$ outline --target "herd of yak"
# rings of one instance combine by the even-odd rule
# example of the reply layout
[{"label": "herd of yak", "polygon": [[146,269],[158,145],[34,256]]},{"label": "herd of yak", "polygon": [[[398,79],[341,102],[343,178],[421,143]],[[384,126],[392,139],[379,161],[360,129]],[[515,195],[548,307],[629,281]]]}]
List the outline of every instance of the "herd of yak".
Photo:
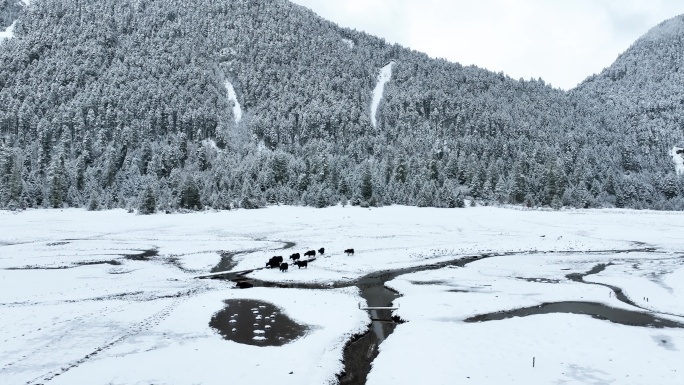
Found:
[{"label": "herd of yak", "polygon": [[[293,264],[297,266],[301,269],[302,267],[307,268],[309,262],[315,259],[316,254],[316,250],[309,250],[302,255],[305,257],[311,257],[311,259],[299,261],[301,257],[300,253],[295,253],[290,255],[289,259],[291,259]],[[270,268],[279,268],[281,272],[287,271],[289,266],[287,262],[284,262],[283,256],[274,256],[270,258],[265,267]],[[354,248],[351,249],[346,249],[344,252],[348,255],[354,255]],[[319,248],[318,251],[319,255],[323,255],[325,252],[325,248]]]}]

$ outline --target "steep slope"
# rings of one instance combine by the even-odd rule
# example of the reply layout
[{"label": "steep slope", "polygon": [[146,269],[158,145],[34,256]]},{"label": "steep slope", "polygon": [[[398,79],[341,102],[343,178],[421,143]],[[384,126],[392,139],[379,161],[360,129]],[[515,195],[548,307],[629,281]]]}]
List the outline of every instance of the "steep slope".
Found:
[{"label": "steep slope", "polygon": [[[625,131],[617,129],[606,98],[591,98],[588,84],[570,94],[550,88],[541,81],[515,81],[501,74],[438,60],[359,32],[339,27],[288,1],[83,0],[51,1],[36,0],[15,25],[15,37],[0,44],[0,131],[4,138],[0,153],[0,207],[37,206],[139,207],[143,202],[152,208],[255,207],[274,202],[323,206],[351,199],[352,203],[457,206],[465,194],[481,200],[533,205],[578,206],[681,207],[681,181],[670,171],[674,185],[665,190],[658,178],[639,179],[641,195],[620,196],[625,172],[621,143]],[[373,90],[383,67],[393,59],[392,74],[377,105],[373,102]]]},{"label": "steep slope", "polygon": [[577,91],[588,92],[600,98],[601,103],[612,103],[628,109],[634,114],[668,110],[673,111],[681,109],[684,104],[684,50],[684,14],[663,22],[641,37],[610,66],[600,74],[588,79],[578,86]]},{"label": "steep slope", "polygon": [[589,78],[571,92],[573,96],[586,102],[593,114],[606,116],[604,124],[607,131],[622,134],[619,163],[627,176],[623,190],[626,199],[632,199],[639,195],[639,190],[649,190],[648,185],[660,186],[669,195],[675,194],[676,179],[673,174],[678,160],[673,161],[671,153],[674,146],[684,145],[684,15],[662,22],[640,38],[609,67],[599,74]]}]

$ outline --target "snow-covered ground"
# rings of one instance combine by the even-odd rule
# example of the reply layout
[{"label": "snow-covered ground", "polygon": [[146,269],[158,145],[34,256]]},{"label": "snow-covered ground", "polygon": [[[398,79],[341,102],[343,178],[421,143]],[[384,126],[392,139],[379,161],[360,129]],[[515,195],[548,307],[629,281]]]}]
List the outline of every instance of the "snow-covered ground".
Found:
[{"label": "snow-covered ground", "polygon": [[377,127],[377,123],[376,118],[377,109],[382,99],[386,83],[391,80],[392,72],[392,67],[395,63],[393,59],[381,69],[376,85],[373,91],[373,97],[371,103],[371,119],[373,127]]},{"label": "snow-covered ground", "polygon": [[[581,315],[550,314],[466,324],[463,320],[474,315],[565,300],[600,302],[617,308],[645,311],[617,301],[606,286],[569,281],[566,274],[586,272],[599,263],[613,263],[585,280],[619,286],[637,305],[670,319],[683,321],[684,303],[683,213],[670,212],[606,210],[533,211],[486,207],[443,209],[394,206],[374,209],[338,206],[329,208],[277,207],[255,210],[140,216],[121,211],[91,212],[78,209],[0,212],[0,384],[111,384],[204,384],[249,381],[256,383],[321,384],[333,381],[341,368],[342,349],[347,338],[366,328],[370,317],[358,308],[359,296],[356,287],[314,290],[263,288],[236,290],[231,282],[193,278],[209,272],[226,252],[234,253],[235,270],[259,269],[273,255],[284,255],[325,247],[326,251],[305,269],[255,270],[250,276],[271,281],[328,284],[347,282],[373,272],[426,265],[484,253],[501,254],[466,265],[401,275],[387,284],[402,293],[397,314],[410,322],[398,326],[382,345],[369,377],[368,384],[425,383],[549,383],[684,384],[681,366],[684,331],[619,325]],[[225,340],[208,323],[228,299],[256,299],[272,303],[308,330],[307,335],[281,347],[258,347]],[[355,248],[354,256],[343,254],[346,248]]]},{"label": "snow-covered ground", "polygon": [[235,123],[239,123],[242,118],[242,110],[236,95],[233,85],[229,81],[225,81],[225,85],[228,95],[229,100],[233,103],[233,114]]},{"label": "snow-covered ground", "polygon": [[[400,306],[396,313],[409,322],[399,325],[394,332],[380,347],[380,353],[369,375],[368,385],[390,384],[396,381],[419,383],[429,371],[431,384],[467,383],[472,384],[672,384],[684,384],[683,352],[684,329],[627,326],[576,314],[545,314],[466,324],[465,319],[477,315],[537,306],[546,303],[573,301],[600,303],[611,307],[641,312],[646,308],[662,318],[684,323],[684,257],[673,250],[669,252],[649,252],[590,254],[534,254],[497,257],[479,260],[461,268],[454,267],[402,275],[386,284],[404,295],[394,302]],[[598,282],[619,287],[638,307],[620,302],[609,287],[574,282],[566,278],[568,273],[588,271],[598,263],[613,263],[600,273],[586,276],[585,282]],[[405,347],[416,347],[407,355]],[[616,228],[616,233],[624,229],[628,225]]]},{"label": "snow-covered ground", "polygon": [[355,45],[353,41],[349,39],[343,38],[342,41],[344,43],[351,49],[353,49]]},{"label": "snow-covered ground", "polygon": [[0,44],[3,40],[12,38],[14,36],[14,32],[13,31],[16,24],[16,21],[9,26],[5,29],[1,31],[0,32]]}]

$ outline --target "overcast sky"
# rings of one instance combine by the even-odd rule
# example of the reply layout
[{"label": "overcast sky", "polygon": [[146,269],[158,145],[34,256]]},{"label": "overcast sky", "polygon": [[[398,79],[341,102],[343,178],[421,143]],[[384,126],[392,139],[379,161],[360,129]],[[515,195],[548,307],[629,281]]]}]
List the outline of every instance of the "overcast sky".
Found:
[{"label": "overcast sky", "polygon": [[291,0],[342,26],[364,31],[410,48],[465,65],[473,64],[496,72],[502,71],[513,78],[541,78],[555,87],[570,89],[586,78],[608,66],[640,36],[662,21],[684,13],[684,1],[678,0]]}]

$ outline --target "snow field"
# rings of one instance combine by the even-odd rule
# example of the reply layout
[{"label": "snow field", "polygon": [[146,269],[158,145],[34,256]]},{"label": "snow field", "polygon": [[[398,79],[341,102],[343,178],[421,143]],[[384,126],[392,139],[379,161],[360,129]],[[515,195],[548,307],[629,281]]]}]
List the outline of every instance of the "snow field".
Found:
[{"label": "snow field", "polygon": [[[672,385],[681,384],[684,377],[681,362],[681,348],[684,344],[684,331],[677,329],[652,329],[618,325],[581,315],[548,314],[471,324],[422,320],[409,322],[398,326],[395,331],[380,347],[380,354],[375,360],[367,381],[368,385],[404,383],[408,384],[427,383],[436,385],[449,384],[605,384],[635,385],[650,384]],[[432,308],[436,312],[443,310]]]},{"label": "snow field", "polygon": [[636,258],[627,262],[609,266],[601,274],[586,276],[585,282],[594,282],[607,284],[619,287],[636,303],[643,308],[662,313],[684,315],[684,257],[676,254],[660,259]]},{"label": "snow field", "polygon": [[[335,373],[343,369],[340,360],[345,342],[350,336],[363,330],[369,321],[365,313],[358,310],[341,313],[335,310],[341,307],[353,309],[355,290],[346,289],[312,292],[299,290],[255,288],[248,290],[225,290],[208,292],[182,302],[165,318],[145,332],[125,340],[74,370],[57,377],[52,384],[92,384],[96,383],[133,384],[153,383],[158,384],[223,384],[228,379],[239,382],[293,384],[323,384],[332,380]],[[309,327],[307,336],[280,347],[262,347],[240,344],[224,340],[213,330],[208,327],[208,319],[224,306],[223,300],[235,298],[255,299],[271,302],[285,310],[289,317]]]},{"label": "snow field", "polygon": [[[449,384],[461,382],[476,384],[508,383],[533,384],[557,383],[562,384],[610,383],[623,384],[679,384],[684,382],[684,372],[681,368],[681,348],[684,344],[684,330],[668,328],[659,329],[621,325],[576,314],[547,314],[476,323],[463,323],[464,319],[476,315],[533,306],[547,302],[578,301],[598,302],[613,307],[636,311],[642,310],[618,301],[610,288],[570,281],[564,276],[570,273],[585,273],[598,263],[615,263],[602,272],[584,277],[586,282],[603,282],[623,288],[625,294],[639,304],[658,312],[674,313],[680,316],[662,316],[680,322],[684,321],[681,311],[684,267],[684,260],[657,253],[605,254],[555,254],[506,256],[480,260],[461,268],[446,268],[403,275],[386,284],[404,295],[394,302],[400,306],[395,313],[409,322],[399,326],[380,348],[381,354],[375,359],[367,384],[390,384],[397,378],[412,384],[428,371],[431,384]],[[655,292],[654,286],[638,275],[651,276],[655,274],[670,285],[671,293],[658,302],[642,300],[643,296]],[[641,270],[630,271],[635,260],[640,262]],[[410,355],[400,347],[411,347]],[[536,362],[532,368],[533,356]]]},{"label": "snow field", "polygon": [[[545,251],[566,251],[571,252],[641,248],[648,247],[634,241],[666,247],[677,247],[681,243],[676,233],[667,230],[677,223],[684,225],[684,218],[655,212],[645,214],[642,219],[619,210],[604,210],[592,212],[570,211],[556,212],[524,211],[485,207],[456,210],[426,209],[410,207],[389,207],[371,210],[352,207],[335,207],[321,210],[301,208],[297,211],[284,207],[275,209],[284,217],[308,224],[304,227],[294,226],[284,234],[276,231],[270,235],[270,239],[282,239],[298,243],[294,248],[267,254],[256,252],[238,256],[239,263],[234,270],[246,270],[263,266],[271,255],[283,255],[286,259],[291,253],[326,247],[326,253],[300,272],[294,273],[292,267],[285,275],[276,269],[255,271],[251,276],[264,280],[329,284],[335,281],[351,280],[378,270],[396,269],[441,262],[484,253],[538,253]],[[355,256],[346,256],[342,250],[355,247]]]},{"label": "snow field", "polygon": [[[506,383],[510,377],[522,383],[583,382],[650,383],[670,384],[669,379],[681,380],[671,363],[683,345],[681,330],[628,327],[579,315],[554,314],[471,324],[461,322],[468,316],[547,302],[567,300],[595,301],[623,308],[631,308],[610,296],[608,288],[568,281],[565,274],[586,272],[598,263],[614,262],[599,274],[584,278],[619,286],[641,307],[681,315],[683,278],[680,228],[684,226],[682,213],[620,210],[575,210],[551,212],[486,207],[443,209],[394,206],[375,209],[339,206],[323,209],[296,207],[271,207],[259,210],[140,216],[121,211],[91,212],[78,209],[0,212],[0,383],[114,384],[217,383],[227,378],[261,382],[326,384],[341,370],[342,348],[348,337],[366,328],[369,315],[356,307],[361,300],[356,289],[308,290],[255,288],[235,291],[233,282],[193,279],[216,265],[224,252],[234,253],[235,270],[261,268],[272,255],[284,255],[325,247],[326,252],[304,270],[291,266],[289,271],[257,270],[249,276],[272,281],[326,284],[346,282],[373,272],[425,265],[483,253],[513,253],[477,261],[462,268],[447,268],[400,276],[387,284],[403,294],[397,314],[411,322],[399,326],[382,345],[368,384],[388,383],[393,377],[411,379],[422,372],[424,383],[455,383],[446,379],[471,376],[472,383]],[[252,347],[225,340],[207,324],[230,298],[257,299],[273,303],[294,320],[310,326],[308,335],[281,347]],[[155,249],[159,254],[144,261],[127,259],[122,255],[139,253]],[[540,365],[531,373],[526,366],[535,355]],[[342,253],[347,248],[355,248],[354,257]],[[643,249],[625,254],[612,250]],[[629,352],[615,358],[611,350]],[[543,279],[531,283],[522,278]],[[295,247],[282,249],[292,241]]]}]

